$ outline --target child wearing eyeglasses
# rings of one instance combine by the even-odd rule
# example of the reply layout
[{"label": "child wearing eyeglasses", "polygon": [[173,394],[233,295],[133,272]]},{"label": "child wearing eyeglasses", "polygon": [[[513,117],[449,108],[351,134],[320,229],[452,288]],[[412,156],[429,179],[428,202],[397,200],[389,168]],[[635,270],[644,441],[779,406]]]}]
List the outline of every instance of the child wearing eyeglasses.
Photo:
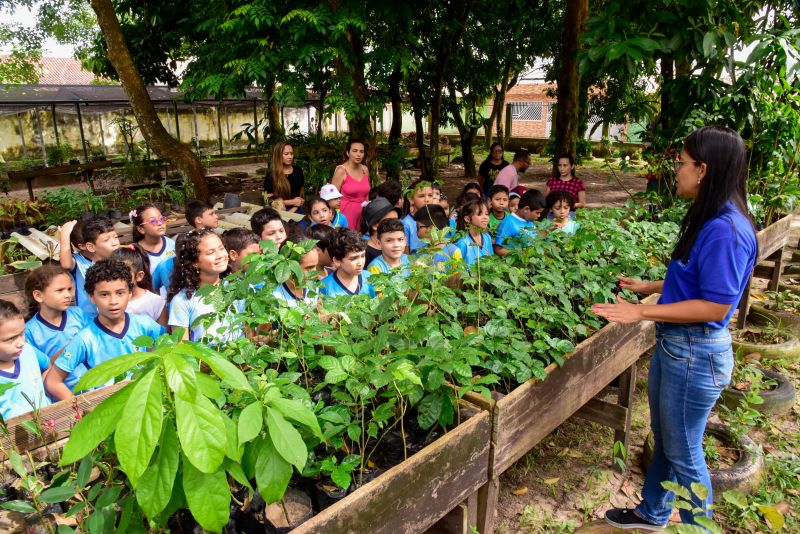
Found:
[{"label": "child wearing eyeglasses", "polygon": [[132,234],[134,243],[138,245],[146,252],[149,259],[149,269],[152,276],[159,264],[175,256],[175,242],[170,238],[166,237],[167,219],[155,205],[149,203],[140,206],[128,213],[133,227]]}]

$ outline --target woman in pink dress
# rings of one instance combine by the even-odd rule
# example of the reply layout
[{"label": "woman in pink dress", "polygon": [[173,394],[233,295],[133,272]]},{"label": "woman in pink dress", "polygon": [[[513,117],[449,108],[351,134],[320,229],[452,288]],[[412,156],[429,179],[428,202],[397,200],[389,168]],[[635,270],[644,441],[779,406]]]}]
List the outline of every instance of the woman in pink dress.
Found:
[{"label": "woman in pink dress", "polygon": [[359,140],[351,139],[347,144],[346,155],[348,160],[337,167],[330,182],[342,193],[340,210],[347,220],[349,228],[358,231],[364,202],[367,201],[370,190],[370,186],[367,167],[361,163],[365,156],[365,143]]}]

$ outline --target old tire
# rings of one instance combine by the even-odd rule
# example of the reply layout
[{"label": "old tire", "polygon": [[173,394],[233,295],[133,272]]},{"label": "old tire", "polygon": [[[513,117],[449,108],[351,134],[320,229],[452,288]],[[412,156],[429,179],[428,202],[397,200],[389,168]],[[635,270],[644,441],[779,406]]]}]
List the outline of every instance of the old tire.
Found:
[{"label": "old tire", "polygon": [[800,295],[800,284],[788,284],[784,282],[780,282],[778,287],[779,291],[789,291],[798,295]]},{"label": "old tire", "polygon": [[773,310],[762,304],[754,301],[750,306],[747,319],[750,323],[760,326],[772,326],[787,331],[795,336],[800,335],[800,315],[787,311],[779,311]]},{"label": "old tire", "polygon": [[[766,379],[777,381],[777,385],[774,389],[760,391],[758,395],[762,398],[763,403],[759,405],[750,405],[750,407],[762,413],[772,415],[778,415],[783,414],[791,410],[796,400],[796,391],[792,383],[783,375],[775,371],[767,369],[760,369]],[[740,401],[746,397],[747,391],[740,391],[730,387],[723,390],[718,403],[733,409],[740,406]]]},{"label": "old tire", "polygon": [[787,332],[785,335],[787,339],[784,343],[776,344],[764,344],[741,341],[734,339],[732,342],[732,349],[738,354],[744,355],[753,353],[757,353],[761,354],[763,360],[777,359],[796,360],[800,358],[800,340],[794,335]]},{"label": "old tire", "polygon": [[[723,492],[734,489],[748,495],[759,485],[764,467],[763,457],[753,440],[745,435],[737,436],[727,425],[709,422],[704,433],[713,435],[726,444],[736,447],[739,452],[739,458],[733,466],[725,469],[709,469],[715,501],[720,499]],[[653,432],[649,432],[644,443],[642,465],[645,473],[652,461],[654,444]]]}]

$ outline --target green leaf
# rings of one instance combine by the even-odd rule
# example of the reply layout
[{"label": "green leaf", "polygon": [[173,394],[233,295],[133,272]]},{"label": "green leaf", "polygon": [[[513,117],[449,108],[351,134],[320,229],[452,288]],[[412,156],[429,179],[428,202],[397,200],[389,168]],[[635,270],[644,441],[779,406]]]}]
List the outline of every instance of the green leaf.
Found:
[{"label": "green leaf", "polygon": [[195,369],[186,359],[179,355],[172,352],[165,355],[164,360],[164,366],[167,383],[170,389],[177,395],[182,396],[187,399],[192,399],[196,395],[197,389],[197,383]]},{"label": "green leaf", "polygon": [[20,477],[26,477],[28,474],[28,470],[21,455],[14,449],[10,449],[8,452],[10,461],[12,468],[17,474]]},{"label": "green leaf", "polygon": [[195,519],[203,529],[213,532],[220,532],[229,520],[230,508],[230,492],[225,471],[221,470],[205,473],[195,468],[187,458],[183,460],[183,489],[189,509]]},{"label": "green leaf", "polygon": [[234,480],[243,486],[248,488],[252,493],[253,489],[241,465],[237,463],[229,458],[226,459],[223,465],[225,470],[229,473]]},{"label": "green leaf", "polygon": [[346,469],[342,469],[339,465],[331,471],[331,478],[334,483],[338,486],[343,489],[348,489],[352,481],[351,474]]},{"label": "green leaf", "polygon": [[764,516],[772,532],[779,532],[783,528],[785,521],[784,516],[774,506],[768,505],[757,505],[759,509]]},{"label": "green leaf", "polygon": [[76,484],[78,488],[85,488],[89,481],[93,464],[92,458],[87,456],[81,462],[78,469],[77,476]]},{"label": "green leaf", "polygon": [[223,412],[221,416],[224,423],[226,440],[225,455],[232,460],[240,463],[243,450],[243,444],[240,445],[238,441],[238,433],[237,424],[233,422],[234,421]]},{"label": "green leaf", "polygon": [[270,406],[278,410],[286,418],[303,425],[313,432],[321,441],[325,441],[315,413],[299,400],[280,398],[270,401]]},{"label": "green leaf", "polygon": [[740,510],[743,510],[749,507],[748,506],[747,497],[741,492],[737,490],[730,490],[723,492],[722,496],[725,501],[733,505]]},{"label": "green leaf", "polygon": [[405,360],[399,363],[392,372],[393,377],[398,380],[406,380],[412,383],[422,386],[421,378],[415,373],[412,363],[406,360]]},{"label": "green leaf", "polygon": [[703,56],[708,57],[712,55],[716,41],[716,36],[713,31],[709,31],[704,35],[702,47],[703,47]]},{"label": "green leaf", "polygon": [[39,500],[45,503],[51,504],[63,502],[76,494],[76,488],[69,486],[61,486],[59,487],[52,487],[45,490],[39,495]]},{"label": "green leaf", "polygon": [[687,501],[691,501],[691,495],[688,489],[674,482],[670,481],[663,481],[661,484],[664,489],[671,492]]},{"label": "green leaf", "polygon": [[196,373],[196,383],[201,394],[211,399],[218,399],[221,395],[221,390],[219,381],[214,377],[201,373]]},{"label": "green leaf", "polygon": [[136,498],[142,510],[149,518],[153,518],[163,510],[169,502],[179,465],[180,451],[176,430],[172,421],[167,420],[163,430],[159,451],[155,461],[146,470],[139,479],[135,492]]},{"label": "green leaf", "polygon": [[270,408],[267,411],[267,423],[269,431],[269,436],[275,448],[283,458],[302,472],[307,460],[308,454],[306,446],[299,432],[289,423],[284,418],[278,410]]},{"label": "green leaf", "polygon": [[69,439],[62,451],[61,465],[66,465],[74,463],[88,454],[100,444],[115,428],[120,420],[120,416],[131,395],[135,383],[131,383],[116,392],[82,417],[71,431]]},{"label": "green leaf", "polygon": [[243,444],[253,440],[259,435],[263,426],[263,414],[261,402],[256,401],[244,408],[240,414],[238,422],[238,440],[239,444]]},{"label": "green leaf", "polygon": [[118,376],[126,373],[138,365],[146,361],[156,358],[159,354],[150,352],[136,352],[131,354],[113,358],[99,365],[88,370],[79,380],[74,389],[75,392],[83,391],[104,385],[112,379]]},{"label": "green leaf", "polygon": [[175,397],[176,416],[178,433],[183,450],[190,462],[198,469],[205,473],[211,473],[217,470],[221,464],[225,454],[226,436],[223,430],[224,421],[218,409],[205,397],[197,394],[193,402],[185,400],[181,397]]},{"label": "green leaf", "polygon": [[705,501],[708,497],[709,492],[707,487],[702,483],[692,482],[690,485],[692,492],[701,500]]},{"label": "green leaf", "polygon": [[6,383],[0,384],[0,395],[4,394],[7,391],[15,387],[20,384],[17,382],[8,382],[10,383]]},{"label": "green leaf", "polygon": [[122,424],[118,425],[114,437],[114,441],[121,470],[125,472],[134,488],[140,476],[146,469],[155,450],[161,432],[163,415],[162,398],[162,380],[157,368],[153,369],[133,384],[133,390],[122,412],[121,419]]},{"label": "green leaf", "polygon": [[702,515],[698,515],[693,518],[697,524],[705,528],[713,534],[724,534],[723,530],[711,519]]},{"label": "green leaf", "polygon": [[438,420],[442,412],[443,400],[442,396],[437,392],[425,396],[420,402],[418,406],[418,422],[423,429],[431,428]]},{"label": "green leaf", "polygon": [[259,492],[264,499],[269,504],[281,500],[287,488],[292,475],[292,466],[277,451],[270,440],[263,439],[253,444],[259,444],[258,455],[255,466],[255,476]]},{"label": "green leaf", "polygon": [[203,355],[202,359],[218,377],[234,389],[249,392],[255,394],[255,392],[245,376],[240,369],[230,362],[222,358],[213,356]]},{"label": "green leaf", "polygon": [[4,503],[0,504],[0,508],[22,513],[35,513],[36,509],[29,503],[25,501],[17,500],[12,501],[8,501]]}]

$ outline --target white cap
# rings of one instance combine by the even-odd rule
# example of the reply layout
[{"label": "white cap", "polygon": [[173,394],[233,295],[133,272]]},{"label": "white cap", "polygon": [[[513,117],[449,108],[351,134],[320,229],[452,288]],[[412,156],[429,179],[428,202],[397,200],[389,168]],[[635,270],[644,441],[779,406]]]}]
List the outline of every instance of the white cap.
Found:
[{"label": "white cap", "polygon": [[323,185],[320,191],[319,196],[324,200],[332,200],[343,196],[339,191],[336,186],[331,183]]}]

